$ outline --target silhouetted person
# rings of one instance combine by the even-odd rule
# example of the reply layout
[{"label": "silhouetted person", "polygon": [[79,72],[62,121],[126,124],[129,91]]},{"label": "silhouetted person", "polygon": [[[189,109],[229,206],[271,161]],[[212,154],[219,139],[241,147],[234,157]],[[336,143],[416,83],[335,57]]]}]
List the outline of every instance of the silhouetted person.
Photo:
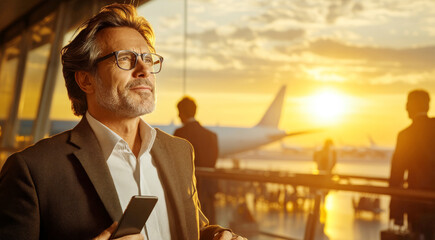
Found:
[{"label": "silhouetted person", "polygon": [[330,174],[336,163],[336,152],[334,148],[333,147],[333,142],[331,139],[327,139],[324,144],[324,145],[320,151],[315,152],[314,157],[314,161],[316,162],[319,173],[321,173]]},{"label": "silhouetted person", "polygon": [[[195,156],[195,167],[205,167],[214,168],[218,157],[218,148],[217,135],[203,127],[195,118],[196,110],[197,107],[195,101],[189,97],[184,97],[177,105],[179,113],[179,117],[183,125],[183,126],[175,131],[174,135],[188,140],[193,145]],[[197,188],[202,210],[212,224],[216,223],[214,203],[214,199],[217,188],[217,184],[215,180],[198,178],[197,181]]]},{"label": "silhouetted person", "polygon": [[[409,93],[406,108],[409,117],[412,121],[412,124],[398,134],[397,142],[395,152],[392,159],[391,171],[389,184],[392,187],[414,189],[430,191],[435,191],[435,119],[427,116],[430,98],[428,93],[423,90],[414,90]],[[435,205],[433,201],[421,202],[400,201],[397,197],[392,197],[390,205],[390,218],[398,225],[403,225],[403,214],[407,213],[408,217],[408,221],[411,231],[419,234],[423,234],[426,240],[434,240],[433,232],[435,228]]]}]

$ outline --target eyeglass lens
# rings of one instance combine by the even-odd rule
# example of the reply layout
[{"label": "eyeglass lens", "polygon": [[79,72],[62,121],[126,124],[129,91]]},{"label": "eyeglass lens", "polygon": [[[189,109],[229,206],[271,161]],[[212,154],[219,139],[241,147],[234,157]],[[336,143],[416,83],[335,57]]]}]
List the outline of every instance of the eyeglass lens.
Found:
[{"label": "eyeglass lens", "polygon": [[[136,61],[137,56],[134,52],[130,51],[120,51],[119,53],[118,51],[117,62],[119,67],[125,70],[130,70],[134,68],[137,62]],[[151,68],[151,73],[157,73],[160,71],[161,67],[161,62],[160,57],[152,53],[147,53],[149,54],[144,54],[140,55],[143,61],[147,66]]]}]

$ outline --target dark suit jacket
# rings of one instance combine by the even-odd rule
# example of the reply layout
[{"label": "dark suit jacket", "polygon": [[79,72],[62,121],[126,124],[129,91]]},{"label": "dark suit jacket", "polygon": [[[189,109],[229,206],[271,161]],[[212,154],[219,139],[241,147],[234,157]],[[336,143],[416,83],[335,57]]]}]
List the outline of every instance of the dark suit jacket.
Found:
[{"label": "dark suit jacket", "polygon": [[214,133],[201,126],[199,122],[195,121],[186,124],[182,127],[177,129],[173,135],[186,139],[193,145],[195,154],[195,165],[198,167],[209,167],[214,168],[217,160],[218,154],[218,148],[217,135]]},{"label": "dark suit jacket", "polygon": [[[396,147],[391,164],[391,171],[389,183],[391,187],[403,188],[404,182],[408,182],[408,189],[414,189],[435,191],[435,119],[422,116],[414,120],[410,126],[399,133]],[[396,198],[392,198],[390,209],[390,218],[401,219],[405,211],[410,215],[419,214],[432,207],[419,203],[414,203],[408,204]],[[405,171],[409,171],[407,179],[404,178]]]},{"label": "dark suit jacket", "polygon": [[[0,174],[0,239],[16,240],[33,239],[90,239],[96,236],[113,223],[119,220],[122,213],[114,183],[98,142],[86,119],[84,117],[81,122],[73,129],[50,138],[42,140],[24,151],[13,154],[6,162]],[[165,192],[172,238],[185,240],[198,239],[201,233],[201,239],[212,239],[211,235],[222,229],[217,226],[209,226],[208,222],[199,209],[194,177],[194,168],[191,146],[186,141],[176,138],[157,130],[157,136],[151,152],[156,164]]]}]

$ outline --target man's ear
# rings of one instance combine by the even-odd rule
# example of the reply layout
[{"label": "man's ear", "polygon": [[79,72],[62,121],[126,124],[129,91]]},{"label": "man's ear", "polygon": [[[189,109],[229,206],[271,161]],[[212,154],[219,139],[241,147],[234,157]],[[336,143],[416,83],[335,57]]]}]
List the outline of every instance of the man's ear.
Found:
[{"label": "man's ear", "polygon": [[79,72],[75,72],[75,78],[76,82],[81,89],[84,92],[89,94],[94,92],[94,84],[93,77],[89,72],[81,71],[77,71]]}]

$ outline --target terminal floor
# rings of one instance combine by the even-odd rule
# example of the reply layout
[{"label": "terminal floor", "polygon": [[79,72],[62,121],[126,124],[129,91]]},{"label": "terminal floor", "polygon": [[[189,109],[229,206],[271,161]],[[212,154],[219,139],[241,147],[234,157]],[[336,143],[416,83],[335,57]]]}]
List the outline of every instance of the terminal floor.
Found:
[{"label": "terminal floor", "polygon": [[[380,197],[382,212],[376,215],[371,212],[363,212],[355,214],[352,203],[352,199],[356,199],[362,196],[356,193],[337,191],[332,191],[326,196],[317,224],[315,240],[380,240],[380,231],[388,228],[388,214],[389,196],[373,196]],[[252,200],[248,196],[246,201],[248,208],[258,225],[260,231],[287,237],[293,239],[304,239],[305,230],[308,214],[313,204],[313,200],[307,199],[299,209],[293,209],[292,204],[288,203],[285,210],[281,204],[273,203],[268,203],[260,201],[254,205]],[[216,202],[217,218],[218,224],[227,227],[239,226],[245,224],[242,217],[238,215],[240,200],[232,201],[224,201],[222,197]],[[278,240],[283,238],[272,237],[261,234],[249,235],[249,240]]]}]

